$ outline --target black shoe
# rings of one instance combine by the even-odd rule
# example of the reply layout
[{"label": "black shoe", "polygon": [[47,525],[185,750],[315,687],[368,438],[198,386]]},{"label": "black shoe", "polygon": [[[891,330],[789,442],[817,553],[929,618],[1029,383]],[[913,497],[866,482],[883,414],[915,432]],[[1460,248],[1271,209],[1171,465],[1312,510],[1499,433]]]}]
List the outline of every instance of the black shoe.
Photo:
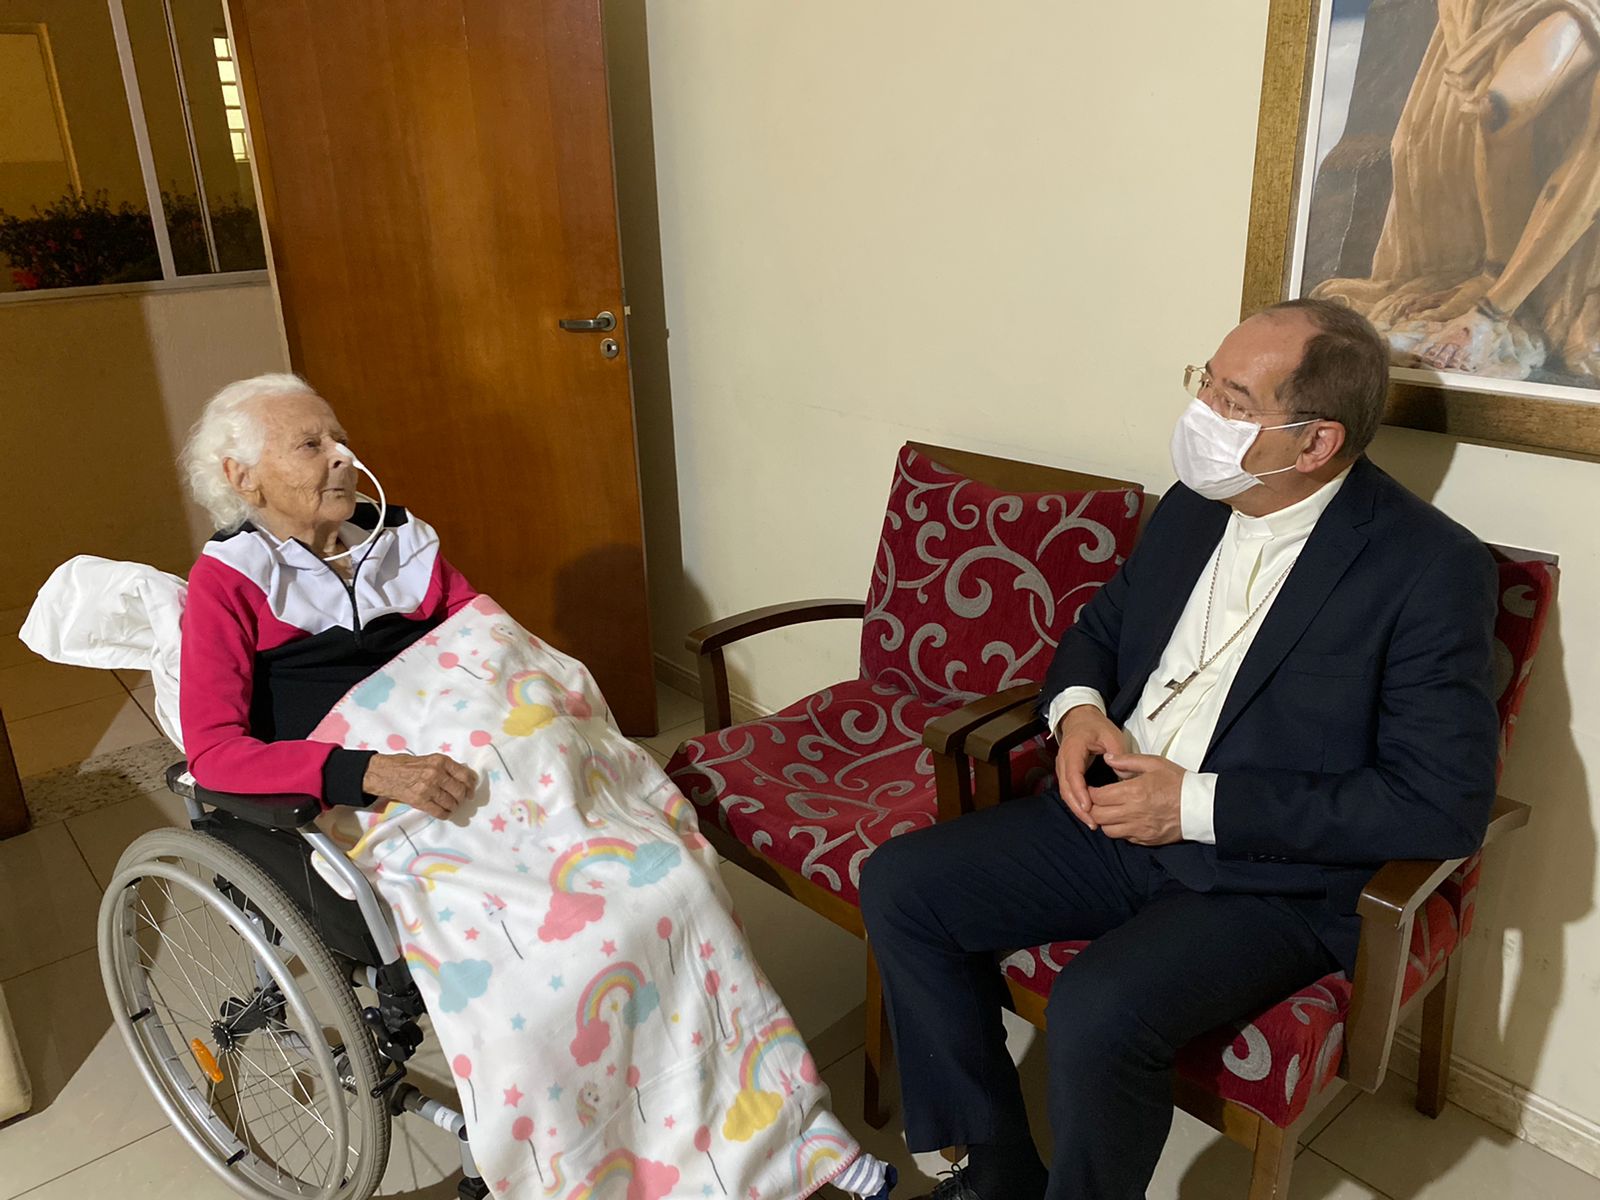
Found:
[{"label": "black shoe", "polygon": [[971,1188],[967,1170],[959,1165],[941,1174],[939,1181],[931,1192],[915,1200],[984,1200]]}]

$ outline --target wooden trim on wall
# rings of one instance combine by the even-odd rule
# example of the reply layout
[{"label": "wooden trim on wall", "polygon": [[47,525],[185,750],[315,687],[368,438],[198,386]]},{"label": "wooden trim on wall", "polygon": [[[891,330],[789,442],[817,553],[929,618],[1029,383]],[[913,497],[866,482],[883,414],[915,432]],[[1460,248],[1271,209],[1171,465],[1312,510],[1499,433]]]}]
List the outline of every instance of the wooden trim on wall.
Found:
[{"label": "wooden trim on wall", "polygon": [[[1249,225],[1241,302],[1241,319],[1287,296],[1302,152],[1306,141],[1309,80],[1313,69],[1313,35],[1324,0],[1271,0],[1269,8]],[[1443,434],[1461,439],[1519,446],[1580,456],[1600,456],[1600,390],[1594,404],[1489,392],[1465,391],[1406,382],[1392,382],[1384,423]]]}]

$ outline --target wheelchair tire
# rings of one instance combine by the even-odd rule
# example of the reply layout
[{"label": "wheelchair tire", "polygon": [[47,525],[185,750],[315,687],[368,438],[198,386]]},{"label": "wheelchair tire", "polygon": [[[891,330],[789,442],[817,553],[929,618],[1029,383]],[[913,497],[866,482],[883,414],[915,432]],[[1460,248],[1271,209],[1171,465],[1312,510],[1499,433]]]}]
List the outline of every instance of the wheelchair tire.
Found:
[{"label": "wheelchair tire", "polygon": [[179,1133],[225,1183],[249,1200],[366,1200],[376,1190],[388,1163],[392,1120],[384,1095],[375,1094],[380,1078],[378,1056],[347,975],[285,891],[250,859],[212,837],[192,830],[164,829],[144,834],[125,850],[100,906],[98,946],[101,969],[114,1019],[142,1075]]}]

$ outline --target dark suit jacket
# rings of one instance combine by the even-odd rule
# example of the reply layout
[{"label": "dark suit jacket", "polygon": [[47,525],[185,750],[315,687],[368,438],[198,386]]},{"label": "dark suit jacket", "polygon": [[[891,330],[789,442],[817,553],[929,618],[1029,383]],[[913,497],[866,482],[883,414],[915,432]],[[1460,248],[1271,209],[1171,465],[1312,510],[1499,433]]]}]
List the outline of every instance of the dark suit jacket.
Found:
[{"label": "dark suit jacket", "polygon": [[[1182,842],[1154,852],[1171,875],[1193,889],[1288,896],[1347,969],[1353,964],[1359,929],[1354,905],[1376,868],[1391,859],[1438,859],[1468,855],[1480,845],[1495,794],[1498,724],[1491,679],[1496,577],[1492,556],[1476,537],[1361,458],[1317,524],[1237,671],[1200,770],[1216,773],[1215,846]],[[1176,484],[1165,494],[1129,560],[1084,608],[1076,625],[1064,635],[1042,686],[1041,711],[1068,685],[1096,687],[1119,726],[1128,719],[1226,525],[1231,509]]]}]

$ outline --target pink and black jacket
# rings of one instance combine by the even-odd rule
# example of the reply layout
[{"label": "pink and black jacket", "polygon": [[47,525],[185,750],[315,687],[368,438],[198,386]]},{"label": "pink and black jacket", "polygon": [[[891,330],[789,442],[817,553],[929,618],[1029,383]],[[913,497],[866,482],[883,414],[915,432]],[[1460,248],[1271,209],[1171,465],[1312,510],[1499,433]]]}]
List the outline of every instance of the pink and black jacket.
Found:
[{"label": "pink and black jacket", "polygon": [[[379,536],[353,556],[354,576],[350,584],[297,539],[282,543],[250,523],[211,538],[190,574],[182,637],[180,715],[190,770],[199,784],[216,792],[311,795],[327,806],[371,803],[360,787],[373,750],[348,750],[305,739],[334,704],[349,690],[469,602],[477,592],[441,555],[436,531],[401,508],[390,507]],[[376,506],[362,502],[344,530],[346,545],[357,545],[371,532],[379,515]]]}]

